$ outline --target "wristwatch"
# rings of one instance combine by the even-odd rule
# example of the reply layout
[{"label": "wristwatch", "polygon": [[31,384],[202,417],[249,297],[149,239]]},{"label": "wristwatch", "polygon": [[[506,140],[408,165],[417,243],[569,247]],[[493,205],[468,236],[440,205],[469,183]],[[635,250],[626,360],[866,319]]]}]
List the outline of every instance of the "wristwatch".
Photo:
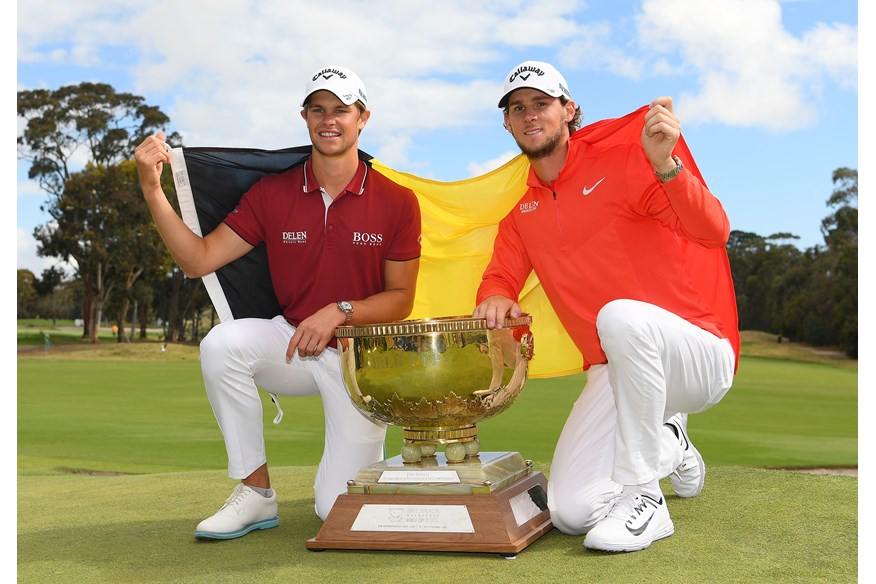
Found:
[{"label": "wristwatch", "polygon": [[348,301],[338,301],[337,304],[338,308],[345,313],[346,320],[343,324],[346,325],[350,323],[352,319],[353,315],[353,308],[352,304]]},{"label": "wristwatch", "polygon": [[683,169],[683,165],[681,159],[677,155],[672,157],[675,162],[677,166],[673,169],[665,173],[660,173],[655,171],[656,176],[661,183],[665,183],[672,179],[680,173]]}]

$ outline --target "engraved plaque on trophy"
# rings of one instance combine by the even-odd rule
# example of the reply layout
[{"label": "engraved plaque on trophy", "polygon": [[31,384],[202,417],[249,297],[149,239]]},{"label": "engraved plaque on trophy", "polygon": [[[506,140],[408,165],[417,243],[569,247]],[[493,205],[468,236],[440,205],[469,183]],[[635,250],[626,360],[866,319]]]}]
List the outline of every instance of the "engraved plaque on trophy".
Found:
[{"label": "engraved plaque on trophy", "polygon": [[406,550],[497,553],[511,557],[552,529],[546,502],[546,478],[517,452],[481,452],[476,423],[507,410],[524,388],[533,351],[530,316],[507,320],[503,329],[487,330],[484,319],[453,317],[405,321],[359,327],[349,326],[337,328],[341,364],[348,393],[361,412],[375,421],[403,427],[402,454],[363,468],[348,483],[348,492],[339,496],[317,536],[307,541],[307,549]]}]

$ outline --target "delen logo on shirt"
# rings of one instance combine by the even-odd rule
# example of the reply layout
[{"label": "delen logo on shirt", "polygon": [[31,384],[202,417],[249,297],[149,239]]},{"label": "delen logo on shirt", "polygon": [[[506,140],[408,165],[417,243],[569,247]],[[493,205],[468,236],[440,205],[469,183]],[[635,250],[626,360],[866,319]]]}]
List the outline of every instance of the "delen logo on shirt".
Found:
[{"label": "delen logo on shirt", "polygon": [[282,234],[282,242],[285,244],[307,244],[307,231],[283,231]]}]

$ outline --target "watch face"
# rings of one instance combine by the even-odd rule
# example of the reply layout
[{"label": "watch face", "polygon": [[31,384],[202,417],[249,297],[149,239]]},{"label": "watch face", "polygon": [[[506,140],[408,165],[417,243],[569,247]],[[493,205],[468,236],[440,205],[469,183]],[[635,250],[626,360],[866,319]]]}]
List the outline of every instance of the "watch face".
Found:
[{"label": "watch face", "polygon": [[352,311],[352,306],[350,302],[346,301],[341,301],[340,303],[339,301],[339,306],[346,312]]}]

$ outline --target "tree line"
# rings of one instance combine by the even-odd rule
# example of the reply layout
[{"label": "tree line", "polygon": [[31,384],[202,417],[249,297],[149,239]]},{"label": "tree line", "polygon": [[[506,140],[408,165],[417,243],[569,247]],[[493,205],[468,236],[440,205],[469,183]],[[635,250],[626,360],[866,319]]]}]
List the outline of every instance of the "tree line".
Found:
[{"label": "tree line", "polygon": [[727,247],[736,294],[741,329],[765,331],[817,346],[836,346],[850,357],[858,358],[858,170],[843,167],[833,171],[834,190],[826,200],[831,213],[823,219],[820,227],[825,243],[801,250],[791,243],[797,236],[787,233],[778,233],[765,237],[750,232],[732,231]]},{"label": "tree line", "polygon": [[[98,324],[109,321],[118,327],[118,341],[146,338],[146,325],[161,322],[166,341],[197,340],[207,331],[200,327],[206,313],[211,324],[216,321],[201,281],[186,278],[165,249],[140,192],[133,150],[144,138],[167,126],[170,120],[158,107],[148,105],[141,96],[116,92],[109,84],[83,83],[52,90],[19,90],[17,109],[21,128],[17,140],[19,157],[30,163],[28,174],[48,196],[42,208],[52,219],[34,230],[39,256],[56,258],[75,267],[71,277],[55,266],[37,276],[27,270],[18,270],[18,317],[75,318],[83,319],[83,337],[97,343]],[[825,199],[829,212],[820,225],[825,242],[802,251],[792,243],[799,237],[785,232],[767,236],[733,230],[727,247],[737,298],[741,330],[762,330],[790,340],[838,348],[857,359],[857,261],[858,239],[857,169],[839,168],[833,172],[834,191]],[[164,190],[177,208],[172,180],[167,172]],[[176,132],[166,137],[169,145],[182,146],[182,138]]]}]

